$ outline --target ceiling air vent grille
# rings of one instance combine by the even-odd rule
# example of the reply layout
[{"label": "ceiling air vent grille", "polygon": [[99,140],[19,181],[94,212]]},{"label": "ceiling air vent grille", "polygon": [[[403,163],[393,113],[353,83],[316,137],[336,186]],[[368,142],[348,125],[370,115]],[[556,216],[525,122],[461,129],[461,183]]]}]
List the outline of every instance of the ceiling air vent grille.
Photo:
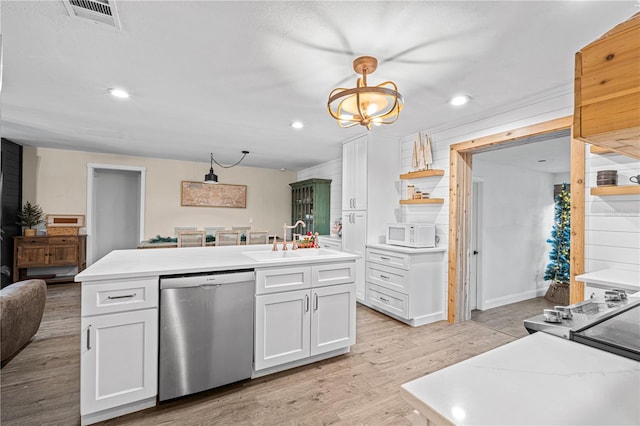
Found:
[{"label": "ceiling air vent grille", "polygon": [[116,27],[116,28],[121,29],[116,6],[115,5],[114,0],[62,0],[69,14],[76,17],[86,19]]}]

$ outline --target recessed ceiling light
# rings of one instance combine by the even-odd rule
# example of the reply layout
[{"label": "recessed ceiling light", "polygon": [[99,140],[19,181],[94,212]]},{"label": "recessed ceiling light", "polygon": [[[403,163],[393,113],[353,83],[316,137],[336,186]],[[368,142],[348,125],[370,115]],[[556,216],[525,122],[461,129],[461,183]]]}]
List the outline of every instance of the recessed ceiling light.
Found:
[{"label": "recessed ceiling light", "polygon": [[469,102],[471,98],[467,95],[460,95],[454,97],[450,99],[449,103],[454,106],[458,106],[463,105]]},{"label": "recessed ceiling light", "polygon": [[295,129],[301,129],[305,126],[304,125],[301,121],[294,121],[290,123],[290,127],[291,127]]},{"label": "recessed ceiling light", "polygon": [[114,88],[107,89],[111,95],[115,97],[125,99],[130,97],[130,94],[126,91],[122,89]]}]

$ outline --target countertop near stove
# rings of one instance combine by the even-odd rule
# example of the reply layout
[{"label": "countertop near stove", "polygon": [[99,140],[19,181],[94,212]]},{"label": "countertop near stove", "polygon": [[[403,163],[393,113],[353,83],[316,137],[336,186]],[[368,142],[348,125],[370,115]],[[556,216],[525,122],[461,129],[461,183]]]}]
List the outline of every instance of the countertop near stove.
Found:
[{"label": "countertop near stove", "polygon": [[576,276],[576,280],[583,282],[593,287],[602,288],[619,288],[624,289],[630,292],[634,292],[640,291],[640,271],[631,271],[609,268],[606,269],[583,274]]},{"label": "countertop near stove", "polygon": [[613,425],[640,424],[640,363],[568,340],[538,332],[493,350],[402,385],[402,396],[428,420],[437,424],[496,424]]}]

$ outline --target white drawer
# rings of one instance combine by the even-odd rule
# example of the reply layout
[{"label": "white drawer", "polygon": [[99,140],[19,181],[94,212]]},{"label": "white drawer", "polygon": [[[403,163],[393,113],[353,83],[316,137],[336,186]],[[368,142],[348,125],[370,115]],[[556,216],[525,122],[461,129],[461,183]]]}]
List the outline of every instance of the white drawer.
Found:
[{"label": "white drawer", "polygon": [[408,296],[367,282],[367,301],[369,305],[376,308],[395,315],[401,318],[409,319],[409,309]]},{"label": "white drawer", "polygon": [[408,270],[410,266],[410,258],[408,254],[394,252],[372,248],[367,248],[366,253],[366,260],[375,263],[397,267]]},{"label": "white drawer", "polygon": [[156,308],[158,305],[159,283],[157,276],[152,278],[102,281],[82,284],[82,316],[87,316],[151,308]]},{"label": "white drawer", "polygon": [[311,287],[311,268],[307,266],[301,267],[269,268],[256,270],[256,294],[264,294],[303,289],[307,289]]},{"label": "white drawer", "polygon": [[366,281],[401,293],[408,294],[410,285],[409,286],[408,271],[402,269],[385,266],[370,262],[368,262],[366,272]]},{"label": "white drawer", "polygon": [[355,262],[344,262],[342,263],[337,263],[322,265],[315,265],[311,267],[312,273],[312,287],[320,287],[339,284],[355,283]]}]

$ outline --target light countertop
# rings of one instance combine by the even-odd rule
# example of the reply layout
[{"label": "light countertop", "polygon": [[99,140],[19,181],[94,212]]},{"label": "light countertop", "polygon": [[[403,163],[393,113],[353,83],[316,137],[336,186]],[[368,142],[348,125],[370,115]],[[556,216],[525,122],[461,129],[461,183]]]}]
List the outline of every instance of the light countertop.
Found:
[{"label": "light countertop", "polygon": [[584,282],[592,287],[603,288],[619,288],[627,290],[636,291],[640,291],[640,271],[632,271],[609,268],[575,276],[576,280]]},{"label": "light countertop", "polygon": [[423,248],[414,248],[395,245],[386,244],[382,243],[370,243],[365,245],[368,247],[382,249],[396,252],[401,253],[407,253],[411,254],[418,253],[424,253],[443,252],[447,249],[443,247]]},{"label": "light countertop", "polygon": [[575,425],[581,424],[598,425],[640,424],[640,362],[544,333],[539,332],[402,385],[402,397],[434,424],[488,424]]},{"label": "light countertop", "polygon": [[[260,261],[254,260],[242,252],[271,252],[272,244],[265,245],[210,247],[180,248],[168,248],[153,250],[114,250],[74,277],[75,281],[84,283],[92,281],[120,278],[133,278],[188,273],[281,266],[296,264],[309,264],[339,261],[348,261],[358,259],[358,255],[322,248],[317,250],[321,255],[299,258],[291,257],[296,253],[290,249],[286,252],[277,252],[288,257],[281,259]],[[310,248],[297,250],[315,250]]]}]

